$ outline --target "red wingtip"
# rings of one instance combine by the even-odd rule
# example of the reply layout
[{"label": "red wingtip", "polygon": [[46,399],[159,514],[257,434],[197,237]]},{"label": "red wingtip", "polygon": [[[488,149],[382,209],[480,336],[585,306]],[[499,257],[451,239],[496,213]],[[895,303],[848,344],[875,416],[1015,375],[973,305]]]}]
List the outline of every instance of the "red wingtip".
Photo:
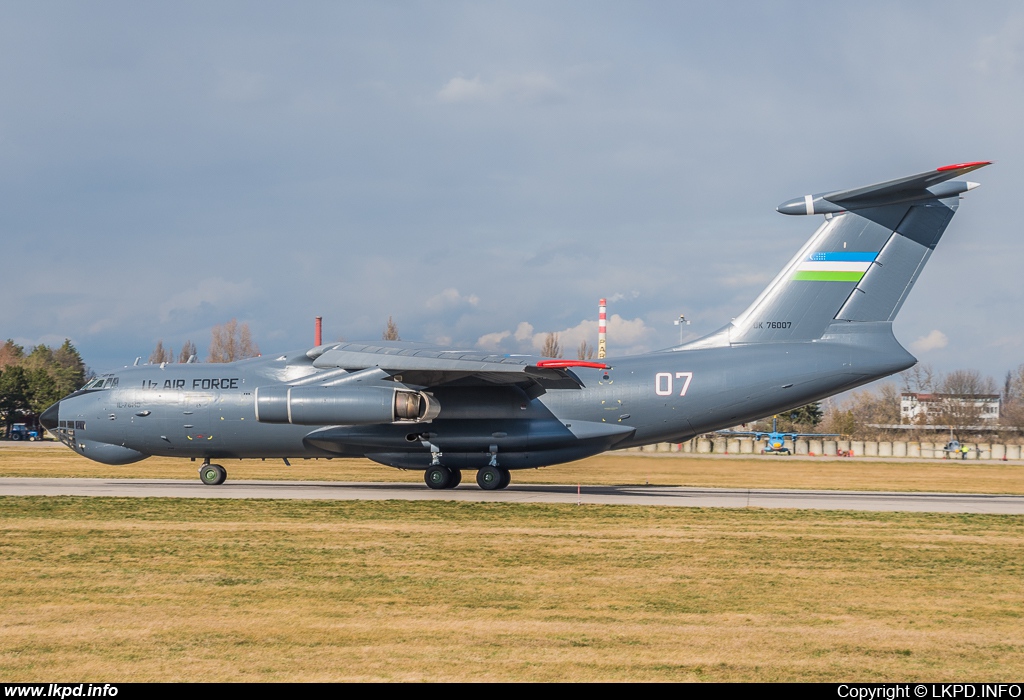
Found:
[{"label": "red wingtip", "polygon": [[540,368],[564,368],[579,367],[601,369],[608,369],[607,365],[603,363],[576,360],[556,359],[544,360],[536,362],[536,366]]},{"label": "red wingtip", "polygon": [[940,167],[936,169],[938,172],[953,170],[970,168],[975,169],[991,164],[991,161],[978,161],[976,162],[971,162],[955,164]]}]

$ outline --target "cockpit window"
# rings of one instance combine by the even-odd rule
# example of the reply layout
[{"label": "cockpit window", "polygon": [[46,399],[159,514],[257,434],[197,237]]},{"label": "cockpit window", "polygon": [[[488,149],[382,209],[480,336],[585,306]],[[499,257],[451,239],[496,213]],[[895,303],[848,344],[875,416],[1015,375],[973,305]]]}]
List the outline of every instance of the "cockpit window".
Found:
[{"label": "cockpit window", "polygon": [[119,377],[102,376],[104,377],[97,377],[86,384],[82,389],[85,390],[109,389],[118,386],[119,381]]}]

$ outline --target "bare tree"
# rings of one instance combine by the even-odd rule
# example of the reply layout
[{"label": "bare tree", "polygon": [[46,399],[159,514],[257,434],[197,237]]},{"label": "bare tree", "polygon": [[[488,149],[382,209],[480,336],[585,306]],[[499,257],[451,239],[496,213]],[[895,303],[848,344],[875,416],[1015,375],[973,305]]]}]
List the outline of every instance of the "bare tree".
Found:
[{"label": "bare tree", "polygon": [[149,364],[155,364],[170,363],[174,361],[173,350],[169,347],[165,348],[161,338],[157,343],[155,348],[149,357]]},{"label": "bare tree", "polygon": [[389,316],[386,327],[382,334],[382,340],[389,341],[397,341],[401,340],[397,325],[389,314]]},{"label": "bare tree", "polygon": [[1009,385],[1009,393],[1011,398],[1016,401],[1024,401],[1024,364],[1021,364],[1016,370],[1008,373]]},{"label": "bare tree", "polygon": [[548,333],[541,351],[541,355],[545,357],[558,358],[563,358],[563,352],[559,340],[559,333]]},{"label": "bare tree", "polygon": [[984,406],[984,398],[995,394],[995,386],[990,377],[982,377],[977,370],[956,370],[944,376],[940,386],[942,397],[939,407],[938,415],[934,422],[950,426],[957,435],[970,426],[975,426],[981,423]]},{"label": "bare tree", "polygon": [[197,355],[197,349],[195,344],[191,340],[187,340],[184,344],[179,355],[179,363],[186,363],[192,356]]},{"label": "bare tree", "polygon": [[24,357],[24,348],[16,344],[10,338],[0,348],[0,369],[10,365],[19,363]]},{"label": "bare tree", "polygon": [[822,431],[826,433],[832,433],[852,436],[858,432],[858,426],[856,418],[852,409],[849,405],[850,402],[846,402],[842,405],[838,405],[830,401],[827,406],[820,424],[819,425]]},{"label": "bare tree", "polygon": [[1004,403],[1001,411],[1000,422],[1004,425],[1024,430],[1024,363],[1016,369],[1007,372],[1004,390]]},{"label": "bare tree", "polygon": [[594,348],[588,344],[587,340],[582,340],[577,349],[577,359],[584,361],[592,360],[594,356]]},{"label": "bare tree", "polygon": [[900,375],[903,381],[903,390],[906,392],[921,393],[930,393],[934,391],[936,382],[934,372],[931,365],[919,363],[910,369],[903,372]]},{"label": "bare tree", "polygon": [[229,322],[213,327],[208,361],[215,363],[230,362],[259,355],[259,348],[252,340],[248,324],[238,324],[237,319],[231,319]]},{"label": "bare tree", "polygon": [[877,434],[880,429],[874,426],[900,423],[900,394],[895,384],[887,383],[878,387],[877,392],[870,389],[852,393],[850,397],[840,405],[830,402],[819,426],[823,432],[844,434],[862,438]]}]

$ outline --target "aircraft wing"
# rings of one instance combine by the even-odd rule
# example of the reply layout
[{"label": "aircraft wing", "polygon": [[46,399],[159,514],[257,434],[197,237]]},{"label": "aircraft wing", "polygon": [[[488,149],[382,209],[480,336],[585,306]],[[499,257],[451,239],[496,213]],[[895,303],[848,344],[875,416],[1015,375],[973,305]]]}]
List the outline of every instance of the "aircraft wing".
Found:
[{"label": "aircraft wing", "polygon": [[446,384],[475,385],[518,385],[542,390],[553,389],[579,389],[584,385],[571,368],[608,369],[606,363],[524,356],[512,356],[482,353],[469,350],[451,350],[417,345],[340,343],[334,345],[317,347],[307,353],[316,369],[342,369],[352,371],[378,369],[405,384],[428,388]]}]

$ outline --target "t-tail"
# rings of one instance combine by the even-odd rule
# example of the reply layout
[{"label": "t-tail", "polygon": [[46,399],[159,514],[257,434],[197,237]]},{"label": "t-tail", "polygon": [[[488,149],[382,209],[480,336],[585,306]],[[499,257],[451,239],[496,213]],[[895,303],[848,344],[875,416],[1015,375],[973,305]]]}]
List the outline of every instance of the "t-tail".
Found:
[{"label": "t-tail", "polygon": [[777,207],[780,213],[795,215],[823,214],[826,220],[805,245],[745,312],[723,329],[684,348],[776,342],[811,341],[855,328],[845,324],[892,323],[956,210],[961,196],[978,184],[953,179],[989,164],[987,161],[958,164],[874,185],[795,198]]}]

